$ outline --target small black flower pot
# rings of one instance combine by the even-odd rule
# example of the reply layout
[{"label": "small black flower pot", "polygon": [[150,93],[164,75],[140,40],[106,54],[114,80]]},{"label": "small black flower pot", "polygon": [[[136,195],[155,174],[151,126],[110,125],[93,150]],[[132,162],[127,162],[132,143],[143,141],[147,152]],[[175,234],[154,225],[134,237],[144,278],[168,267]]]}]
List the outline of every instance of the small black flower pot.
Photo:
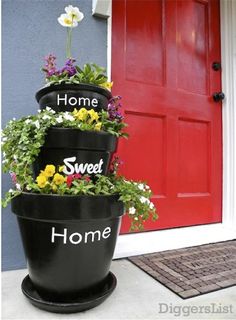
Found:
[{"label": "small black flower pot", "polygon": [[47,164],[54,164],[55,166],[64,165],[64,173],[68,175],[77,173],[93,175],[98,174],[106,175],[107,174],[111,158],[116,149],[118,140],[115,136],[106,132],[98,131],[82,131],[78,129],[64,128],[58,128],[54,127],[49,129],[45,139],[45,143],[41,149],[40,153],[33,166],[35,177],[39,174],[40,170],[43,170]]},{"label": "small black flower pot", "polygon": [[[27,261],[30,281],[37,293],[43,301],[48,301],[57,305],[61,303],[65,306],[78,300],[78,296],[85,303],[86,297],[91,299],[91,293],[102,287],[110,276],[108,276],[117,238],[119,231],[121,218],[124,212],[124,207],[122,202],[118,200],[119,195],[103,196],[92,196],[50,195],[25,192],[12,200],[12,210],[17,216],[25,253]],[[71,313],[77,311],[74,304]],[[55,312],[62,312],[57,310],[48,310]],[[44,308],[43,304],[39,307]]]},{"label": "small black flower pot", "polygon": [[89,109],[93,109],[96,111],[100,111],[103,109],[107,109],[108,103],[112,96],[110,91],[104,88],[95,85],[85,84],[59,84],[57,85],[53,85],[47,86],[39,90],[36,94],[36,99],[39,104],[40,109],[44,109],[48,106],[57,112],[72,111],[76,108],[77,109],[84,108]]}]

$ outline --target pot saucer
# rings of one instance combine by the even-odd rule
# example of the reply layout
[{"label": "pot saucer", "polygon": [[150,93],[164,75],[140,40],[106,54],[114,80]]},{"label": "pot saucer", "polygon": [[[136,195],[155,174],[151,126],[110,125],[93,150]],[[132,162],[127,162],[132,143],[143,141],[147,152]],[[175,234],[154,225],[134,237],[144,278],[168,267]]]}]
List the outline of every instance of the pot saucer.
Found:
[{"label": "pot saucer", "polygon": [[117,280],[113,273],[110,271],[107,277],[103,286],[98,289],[100,290],[94,290],[89,292],[89,296],[81,296],[71,302],[55,302],[50,300],[46,300],[41,297],[34,287],[34,286],[28,274],[23,281],[21,287],[23,293],[30,302],[30,303],[39,308],[50,312],[59,313],[72,313],[84,311],[95,307],[102,303],[114,290],[117,284]]}]

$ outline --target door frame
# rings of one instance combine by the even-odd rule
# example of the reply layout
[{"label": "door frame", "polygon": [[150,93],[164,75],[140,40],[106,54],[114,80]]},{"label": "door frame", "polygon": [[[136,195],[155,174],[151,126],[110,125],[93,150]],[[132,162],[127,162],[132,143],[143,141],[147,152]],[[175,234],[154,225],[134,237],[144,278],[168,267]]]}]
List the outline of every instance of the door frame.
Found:
[{"label": "door frame", "polygon": [[[220,0],[221,34],[222,80],[222,90],[225,94],[226,98],[224,99],[222,107],[223,163],[222,223],[218,223],[205,225],[175,228],[166,230],[152,231],[120,235],[116,247],[114,258],[121,258],[135,255],[193,246],[222,241],[231,240],[236,238],[236,146],[236,113],[235,111],[236,105],[236,23],[234,17],[236,18],[236,1],[232,0]],[[108,39],[107,52],[107,67],[109,79],[111,77],[111,68],[112,22],[111,9],[107,24],[107,35]],[[107,0],[110,9],[112,5],[112,0]]]}]

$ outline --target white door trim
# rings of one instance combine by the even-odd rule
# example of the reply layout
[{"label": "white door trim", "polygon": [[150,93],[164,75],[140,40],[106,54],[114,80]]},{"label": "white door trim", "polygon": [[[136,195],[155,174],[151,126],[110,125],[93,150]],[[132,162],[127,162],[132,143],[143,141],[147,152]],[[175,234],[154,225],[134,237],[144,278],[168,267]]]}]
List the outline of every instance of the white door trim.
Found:
[{"label": "white door trim", "polygon": [[222,66],[222,90],[225,94],[225,99],[223,103],[222,115],[223,127],[223,223],[229,227],[236,228],[236,148],[236,94],[235,96],[236,88],[236,12],[236,2],[233,0],[220,0],[221,12],[221,44]]},{"label": "white door trim", "polygon": [[[222,79],[222,89],[226,97],[223,103],[222,113],[223,129],[223,194],[222,223],[198,226],[185,227],[165,230],[146,232],[133,234],[119,235],[114,257],[118,258],[141,254],[192,246],[221,241],[231,240],[236,238],[236,110],[236,76],[236,1],[232,0],[220,0],[221,28]],[[108,37],[107,66],[109,78],[111,75],[111,50],[112,28],[111,17],[108,18]]]}]

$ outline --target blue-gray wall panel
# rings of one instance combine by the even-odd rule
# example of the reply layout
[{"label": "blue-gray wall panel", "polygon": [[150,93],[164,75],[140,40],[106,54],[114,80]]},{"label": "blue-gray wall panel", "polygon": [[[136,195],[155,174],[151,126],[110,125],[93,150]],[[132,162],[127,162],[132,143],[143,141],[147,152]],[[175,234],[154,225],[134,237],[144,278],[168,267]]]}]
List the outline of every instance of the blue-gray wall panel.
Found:
[{"label": "blue-gray wall panel", "polygon": [[[34,97],[35,93],[43,84],[43,76],[40,70],[43,63],[43,57],[51,52],[56,54],[58,58],[58,66],[63,65],[65,58],[65,51],[66,29],[57,23],[57,17],[63,12],[66,5],[71,4],[75,6],[79,6],[80,10],[84,13],[85,17],[78,27],[73,30],[73,37],[72,54],[77,60],[78,64],[82,65],[87,62],[93,62],[106,67],[106,50],[107,28],[106,20],[96,18],[91,15],[92,7],[92,0],[67,1],[57,0],[2,0],[2,126],[13,117],[18,118],[30,114],[36,113],[38,108]],[[10,206],[2,211],[2,270],[20,269],[26,266],[25,260],[15,216],[11,214]],[[3,192],[9,189],[11,186],[10,180],[8,175],[3,175]]]}]

